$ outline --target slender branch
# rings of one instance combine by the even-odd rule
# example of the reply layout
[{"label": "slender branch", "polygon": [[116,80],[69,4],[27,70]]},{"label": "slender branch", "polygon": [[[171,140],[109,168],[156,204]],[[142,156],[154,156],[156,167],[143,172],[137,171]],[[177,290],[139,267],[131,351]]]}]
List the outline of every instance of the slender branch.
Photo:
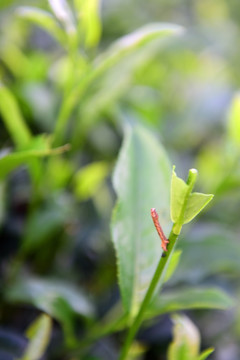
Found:
[{"label": "slender branch", "polygon": [[128,354],[130,347],[135,336],[143,320],[144,313],[148,306],[152,298],[152,296],[159,282],[163,283],[166,268],[175,246],[178,235],[174,234],[173,229],[169,236],[169,241],[168,250],[165,257],[161,257],[158,264],[155,272],[148,289],[140,308],[138,313],[130,328],[128,333],[120,355],[119,360],[125,360]]},{"label": "slender branch", "polygon": [[151,300],[156,287],[160,283],[160,287],[163,282],[166,269],[176,243],[177,238],[180,233],[182,226],[184,222],[184,215],[186,208],[188,199],[191,193],[197,177],[197,170],[190,168],[187,181],[188,188],[186,192],[184,202],[181,211],[180,215],[177,222],[173,224],[171,232],[169,236],[169,242],[167,251],[164,258],[161,257],[158,264],[146,294],[140,308],[138,313],[131,326],[128,333],[120,355],[119,360],[125,360],[128,354],[130,347],[135,336],[144,318],[144,314]]}]

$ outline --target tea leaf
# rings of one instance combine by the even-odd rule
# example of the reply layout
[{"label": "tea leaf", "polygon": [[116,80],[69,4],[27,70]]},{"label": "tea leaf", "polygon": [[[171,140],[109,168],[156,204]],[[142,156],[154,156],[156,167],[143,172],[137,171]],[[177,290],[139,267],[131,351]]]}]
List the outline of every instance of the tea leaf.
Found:
[{"label": "tea leaf", "polygon": [[0,111],[2,115],[3,120],[14,142],[18,148],[22,148],[26,146],[31,139],[31,134],[23,118],[15,98],[9,89],[7,89],[4,85],[0,83]]},{"label": "tea leaf", "polygon": [[151,317],[162,314],[168,312],[172,312],[181,310],[192,309],[226,309],[233,306],[233,301],[225,292],[220,289],[216,288],[187,288],[183,289],[162,292],[160,297],[154,299],[150,305],[147,312],[147,317]]},{"label": "tea leaf", "polygon": [[164,280],[164,282],[167,282],[171,277],[174,273],[179,263],[182,251],[180,250],[176,250],[172,255],[172,256],[169,263],[168,268],[167,268]]},{"label": "tea leaf", "polygon": [[237,94],[234,98],[232,102],[228,117],[229,118],[228,123],[228,130],[229,136],[233,143],[234,143],[239,146],[240,144],[240,94]]},{"label": "tea leaf", "polygon": [[184,213],[184,224],[188,223],[211,201],[214,195],[210,194],[197,193],[193,193],[189,196],[185,212]]},{"label": "tea leaf", "polygon": [[200,335],[198,330],[194,324],[185,316],[181,316],[173,315],[172,319],[174,323],[174,338],[168,350],[168,360],[196,360],[199,351],[200,341]]},{"label": "tea leaf", "polygon": [[198,360],[205,360],[214,350],[214,348],[211,348],[207,349],[201,353],[197,359]]},{"label": "tea leaf", "polygon": [[22,356],[21,360],[38,360],[42,357],[49,342],[52,326],[51,318],[48,316],[44,314],[44,315],[39,316],[29,328],[26,334],[30,341],[25,352],[23,358]]},{"label": "tea leaf", "polygon": [[17,14],[23,18],[41,27],[45,30],[51,35],[59,42],[63,45],[65,45],[66,41],[66,37],[64,33],[59,25],[52,15],[48,12],[45,11],[38,8],[30,7],[19,7],[17,10]]},{"label": "tea leaf", "polygon": [[75,27],[73,14],[71,9],[67,1],[63,0],[48,0],[49,4],[51,7],[56,17],[64,26],[66,30],[66,32],[70,34],[74,34],[76,31]]},{"label": "tea leaf", "polygon": [[125,129],[125,137],[113,177],[113,184],[118,197],[118,201],[113,212],[112,225],[112,235],[117,254],[118,262],[118,270],[120,289],[125,310],[132,315],[135,315],[146,292],[162,252],[161,243],[152,221],[150,214],[150,209],[155,206],[160,215],[160,222],[166,234],[168,234],[170,227],[169,211],[170,203],[169,195],[170,183],[170,168],[168,159],[161,145],[150,131],[138,124],[132,125],[128,124]]},{"label": "tea leaf", "polygon": [[177,176],[173,168],[172,174],[171,191],[171,219],[173,223],[177,222],[180,216],[183,207],[186,200],[186,195],[188,190],[188,186],[182,179]]},{"label": "tea leaf", "polygon": [[75,192],[78,198],[85,200],[94,195],[105,179],[109,172],[109,166],[107,163],[103,162],[97,162],[90,164],[82,168],[76,173],[75,182]]},{"label": "tea leaf", "polygon": [[59,154],[67,150],[68,148],[67,146],[63,146],[58,148],[52,149],[34,150],[30,150],[15,152],[8,154],[1,158],[0,159],[0,178],[4,178],[6,175],[17,167],[24,164],[24,165],[28,164],[32,165],[31,162],[34,158],[42,157]]},{"label": "tea leaf", "polygon": [[77,9],[79,21],[79,25],[80,31],[84,31],[85,35],[85,43],[87,47],[91,47],[96,46],[100,38],[101,32],[100,9],[100,0],[90,0],[86,1],[82,0],[74,0],[74,4],[76,9]]}]

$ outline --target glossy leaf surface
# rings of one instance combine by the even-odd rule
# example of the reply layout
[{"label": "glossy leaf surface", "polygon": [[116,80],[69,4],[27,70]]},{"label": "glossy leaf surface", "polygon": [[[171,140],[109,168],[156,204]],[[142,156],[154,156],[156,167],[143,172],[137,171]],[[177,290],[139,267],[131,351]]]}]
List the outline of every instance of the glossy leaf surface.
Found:
[{"label": "glossy leaf surface", "polygon": [[127,124],[125,131],[125,137],[113,177],[113,183],[118,197],[118,201],[113,213],[112,226],[112,235],[117,254],[119,282],[122,298],[126,311],[134,315],[138,309],[148,287],[162,252],[161,243],[151,218],[150,211],[151,207],[156,207],[159,214],[160,222],[167,237],[171,226],[169,217],[170,205],[170,168],[168,159],[161,145],[150,131],[145,128],[141,125],[134,125]]}]

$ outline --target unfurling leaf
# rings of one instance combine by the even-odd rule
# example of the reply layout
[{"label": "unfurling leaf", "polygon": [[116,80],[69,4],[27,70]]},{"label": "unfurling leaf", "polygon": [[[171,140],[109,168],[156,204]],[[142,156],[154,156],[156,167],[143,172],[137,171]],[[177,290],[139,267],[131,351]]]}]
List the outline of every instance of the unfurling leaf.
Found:
[{"label": "unfurling leaf", "polygon": [[197,170],[193,169],[189,170],[189,174],[188,179],[186,183],[180,178],[176,174],[173,167],[172,175],[171,190],[171,218],[174,224],[173,229],[174,233],[178,235],[180,233],[182,225],[187,223],[193,219],[211,200],[214,196],[212,194],[192,193],[193,188],[196,181],[197,175]]}]

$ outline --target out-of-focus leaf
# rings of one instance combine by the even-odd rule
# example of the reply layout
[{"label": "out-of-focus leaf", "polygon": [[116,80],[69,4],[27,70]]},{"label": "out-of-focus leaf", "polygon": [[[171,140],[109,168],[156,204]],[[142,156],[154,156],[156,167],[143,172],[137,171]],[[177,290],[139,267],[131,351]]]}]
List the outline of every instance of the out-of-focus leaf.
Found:
[{"label": "out-of-focus leaf", "polygon": [[100,9],[100,0],[87,0],[89,1],[81,0],[74,0],[74,4],[76,9],[78,13],[78,17],[80,33],[83,30],[85,34],[85,42],[86,46],[91,47],[96,46],[100,38],[101,32]]},{"label": "out-of-focus leaf", "polygon": [[214,350],[214,348],[211,348],[204,350],[199,356],[197,359],[198,360],[203,360],[207,359],[207,358]]},{"label": "out-of-focus leaf", "polygon": [[154,39],[164,39],[172,35],[182,34],[183,28],[177,25],[161,23],[154,23],[145,26],[122,38],[114,43],[107,51],[100,55],[86,73],[86,75],[73,90],[65,100],[65,102],[58,117],[55,130],[55,144],[61,144],[65,129],[66,124],[74,107],[75,107],[78,100],[91,83],[109,70],[110,68],[119,63],[129,55],[142,48]]},{"label": "out-of-focus leaf", "polygon": [[46,279],[28,276],[24,276],[16,280],[6,291],[6,297],[11,301],[31,304],[55,317],[55,313],[56,311],[53,306],[55,299],[61,298],[65,300],[74,313],[82,316],[89,317],[93,316],[93,307],[91,302],[81,290],[75,287],[76,286],[65,281],[61,281],[57,279]]},{"label": "out-of-focus leaf", "polygon": [[209,203],[212,199],[214,195],[210,194],[197,193],[193,193],[189,196],[184,216],[184,224],[185,224],[189,222]]},{"label": "out-of-focus leaf", "polygon": [[[173,277],[170,280],[171,283],[176,283],[182,281],[193,283],[200,281],[206,277],[220,272],[238,274],[240,270],[240,264],[239,260],[240,256],[240,250],[238,242],[234,239],[234,235],[222,229],[222,232],[218,231],[213,233],[209,233],[200,239],[198,234],[193,233],[188,240],[179,240],[179,246],[182,251],[181,261],[178,267],[178,271],[174,273]],[[191,240],[195,238],[195,242]]]},{"label": "out-of-focus leaf", "polygon": [[0,111],[2,115],[3,120],[14,142],[18,148],[22,148],[26,146],[30,142],[31,138],[31,134],[23,118],[15,98],[11,92],[4,85],[0,83]]},{"label": "out-of-focus leaf", "polygon": [[159,239],[151,219],[150,209],[155,206],[160,215],[160,221],[165,233],[168,234],[171,226],[169,216],[170,198],[170,167],[168,159],[161,145],[149,130],[138,124],[128,124],[125,129],[125,137],[113,177],[113,182],[118,198],[116,206],[113,213],[112,224],[112,235],[117,254],[118,262],[118,272],[120,288],[123,302],[126,311],[132,315],[135,315],[144,296],[148,287],[162,253]]},{"label": "out-of-focus leaf", "polygon": [[55,241],[55,237],[60,234],[65,224],[73,217],[73,213],[72,204],[67,197],[60,197],[58,193],[58,197],[49,197],[48,202],[42,207],[40,207],[30,213],[25,229],[20,251],[24,254],[34,253],[40,250],[44,246],[49,246],[51,241]]},{"label": "out-of-focus leaf", "polygon": [[66,36],[57,22],[51,14],[38,8],[30,7],[19,7],[17,10],[18,15],[27,20],[41,27],[45,30],[51,35],[58,41],[62,44],[65,45],[66,41]]},{"label": "out-of-focus leaf", "polygon": [[16,2],[16,0],[2,0],[0,4],[0,8],[3,8],[9,6],[14,2]]},{"label": "out-of-focus leaf", "polygon": [[179,263],[182,251],[180,250],[175,250],[171,258],[165,275],[164,282],[167,282],[171,277],[174,273]]},{"label": "out-of-focus leaf", "polygon": [[182,316],[174,315],[172,318],[174,325],[173,334],[174,338],[168,350],[168,360],[196,360],[198,355],[200,344],[200,335],[198,330],[194,324],[186,316]]},{"label": "out-of-focus leaf", "polygon": [[226,293],[219,289],[215,288],[184,288],[186,289],[175,290],[163,292],[160,297],[154,299],[149,306],[146,315],[147,317],[151,317],[165,313],[170,312],[189,309],[226,309],[233,306],[233,301]]},{"label": "out-of-focus leaf", "polygon": [[66,159],[62,157],[58,156],[59,157],[52,157],[48,159],[48,161],[46,169],[46,186],[48,186],[52,189],[60,189],[66,186],[70,179],[74,171],[74,167],[72,163]]},{"label": "out-of-focus leaf", "polygon": [[57,18],[64,26],[66,30],[70,35],[75,35],[76,31],[73,14],[71,9],[67,1],[65,0],[48,0],[49,3],[54,13]]},{"label": "out-of-focus leaf", "polygon": [[87,165],[79,170],[76,174],[75,181],[75,193],[78,198],[82,200],[85,200],[89,198],[95,194],[105,179],[109,172],[109,166],[107,163],[103,162],[97,162]]},{"label": "out-of-focus leaf", "polygon": [[228,130],[229,136],[232,142],[236,145],[240,146],[240,94],[237,94],[233,99],[230,109],[229,113],[228,126]]},{"label": "out-of-focus leaf", "polygon": [[26,276],[21,276],[21,278],[17,279],[10,287],[6,289],[5,295],[7,300],[13,303],[19,303],[30,304],[47,313],[60,322],[64,330],[65,340],[68,345],[73,345],[76,341],[74,333],[74,320],[77,314],[78,315],[89,318],[93,317],[94,313],[93,306],[91,302],[81,290],[76,288],[74,285],[64,281],[56,280],[44,279]]},{"label": "out-of-focus leaf", "polygon": [[170,36],[182,34],[183,28],[177,25],[165,23],[153,23],[144,26],[133,32],[123,37],[118,40],[104,53],[100,57],[96,59],[96,74],[101,74],[130,54],[136,51],[147,44],[151,41],[155,39],[160,38],[164,39]]},{"label": "out-of-focus leaf", "polygon": [[9,43],[9,42],[3,46],[2,45],[1,52],[1,59],[10,71],[17,77],[23,78],[27,75],[26,74],[27,69],[31,66],[31,63],[26,55],[22,52],[20,48],[15,45],[17,44]]},{"label": "out-of-focus leaf", "polygon": [[40,315],[28,329],[26,333],[26,334],[30,341],[24,354],[21,360],[38,360],[41,358],[45,351],[50,339],[52,324],[51,318],[47,315]]},{"label": "out-of-focus leaf", "polygon": [[68,146],[64,146],[57,148],[53,149],[39,150],[29,150],[16,152],[8,154],[0,159],[0,178],[4,178],[6,175],[17,167],[23,164],[28,164],[34,159],[39,157],[43,157],[47,156],[60,154],[68,149]]}]

